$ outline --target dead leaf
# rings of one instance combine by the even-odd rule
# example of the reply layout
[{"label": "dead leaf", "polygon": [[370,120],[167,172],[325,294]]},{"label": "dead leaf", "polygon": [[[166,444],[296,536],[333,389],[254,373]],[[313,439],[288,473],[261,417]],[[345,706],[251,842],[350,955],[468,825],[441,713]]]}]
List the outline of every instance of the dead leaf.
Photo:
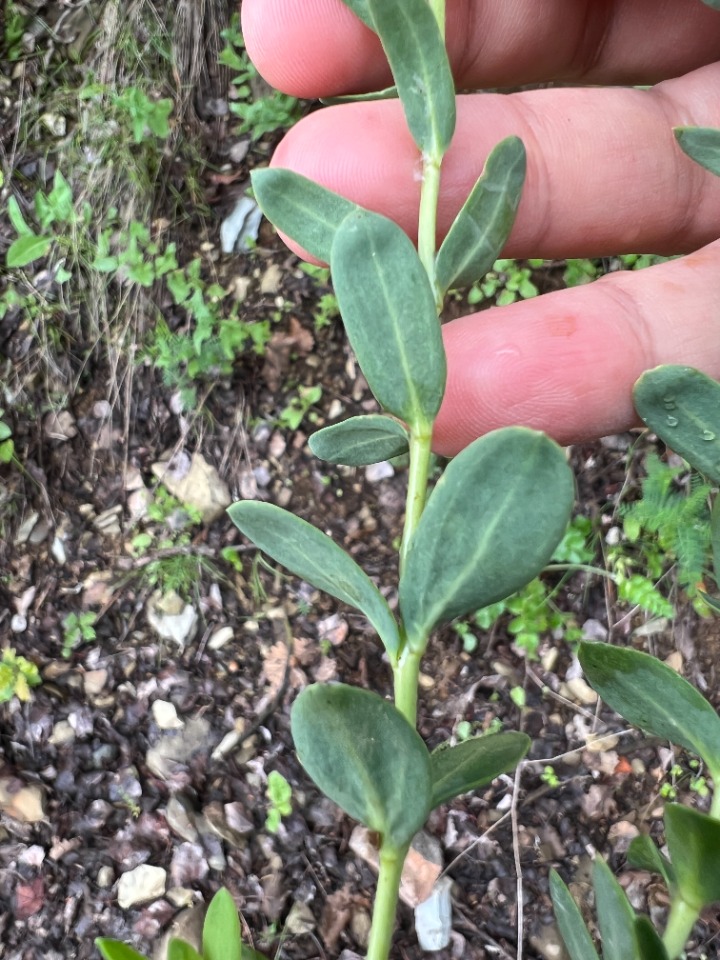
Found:
[{"label": "dead leaf", "polygon": [[346,884],[341,888],[328,896],[322,912],[320,924],[320,932],[326,947],[328,951],[334,953],[339,939],[351,919],[353,899],[350,885]]},{"label": "dead leaf", "polygon": [[44,885],[42,877],[37,877],[28,883],[19,884],[15,892],[15,905],[14,912],[16,920],[26,920],[41,910],[44,904]]}]

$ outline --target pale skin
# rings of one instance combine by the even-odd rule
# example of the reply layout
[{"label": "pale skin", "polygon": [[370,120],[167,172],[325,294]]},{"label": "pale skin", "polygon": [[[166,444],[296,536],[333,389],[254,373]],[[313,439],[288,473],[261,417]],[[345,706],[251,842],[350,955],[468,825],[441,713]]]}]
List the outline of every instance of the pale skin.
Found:
[{"label": "pale skin", "polygon": [[[720,13],[692,0],[447,0],[447,38],[458,87],[476,89],[556,80],[585,86],[501,95],[469,94],[459,98],[457,133],[444,164],[438,228],[445,232],[478,175],[492,146],[511,133],[522,137],[528,152],[528,175],[521,205],[504,256],[558,258],[653,252],[685,255],[680,259],[642,271],[614,273],[593,284],[464,317],[443,327],[449,371],[446,397],[436,425],[435,449],[448,456],[491,429],[520,422],[546,431],[563,444],[622,431],[637,423],[631,400],[632,383],[644,370],[663,363],[686,363],[720,379],[720,180],[697,166],[675,146],[673,125],[720,126]],[[289,132],[276,151],[272,164],[293,169],[394,220],[415,236],[419,195],[417,152],[407,133],[397,100],[331,107],[308,116]],[[242,22],[247,49],[265,79],[287,93],[310,98],[383,88],[391,81],[377,39],[337,0],[242,0]],[[638,84],[656,84],[650,92],[630,88]]]}]

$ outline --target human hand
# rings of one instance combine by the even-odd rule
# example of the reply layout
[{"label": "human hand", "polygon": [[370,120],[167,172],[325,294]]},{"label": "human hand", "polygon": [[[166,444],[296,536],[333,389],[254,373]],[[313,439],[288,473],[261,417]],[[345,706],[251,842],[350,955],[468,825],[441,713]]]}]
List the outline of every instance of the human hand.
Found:
[{"label": "human hand", "polygon": [[[581,84],[658,84],[649,91],[618,87],[557,88],[506,95],[472,94],[459,97],[457,133],[444,162],[438,229],[444,234],[479,174],[490,149],[507,135],[520,135],[528,151],[528,172],[524,196],[504,256],[557,258],[611,255],[626,252],[690,253],[686,257],[636,273],[619,271],[595,283],[462,318],[444,326],[449,385],[436,425],[435,450],[448,456],[490,429],[517,423],[545,430],[563,444],[619,431],[636,423],[630,391],[641,371],[665,362],[687,364],[720,377],[720,241],[714,242],[720,232],[720,181],[685,157],[674,142],[673,125],[720,126],[720,63],[714,63],[720,41],[720,15],[697,0],[623,0],[617,3],[577,0],[453,0],[448,6],[448,44],[459,88],[497,87],[551,80]],[[395,100],[328,107],[305,118],[282,140],[273,160],[394,219],[414,237],[418,210],[417,153]],[[379,42],[339,0],[243,0],[243,32],[250,55],[269,83],[300,97],[328,96],[382,88],[391,81]]]}]

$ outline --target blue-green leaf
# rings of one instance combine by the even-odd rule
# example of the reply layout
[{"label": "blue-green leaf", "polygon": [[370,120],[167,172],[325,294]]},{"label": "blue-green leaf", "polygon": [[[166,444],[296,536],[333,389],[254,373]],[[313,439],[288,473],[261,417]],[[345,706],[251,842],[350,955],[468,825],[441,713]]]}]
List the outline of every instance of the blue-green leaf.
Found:
[{"label": "blue-green leaf", "polygon": [[638,960],[669,960],[667,952],[661,939],[648,917],[640,916],[635,919],[634,929]]},{"label": "blue-green leaf", "polygon": [[346,6],[367,26],[371,29],[374,29],[373,19],[371,14],[368,0],[343,0]]},{"label": "blue-green leaf", "polygon": [[332,244],[337,229],[346,216],[361,209],[358,205],[305,177],[286,169],[273,168],[253,171],[251,178],[256,198],[266,217],[281,231],[286,234],[315,257],[329,264]]},{"label": "blue-green leaf", "polygon": [[700,371],[686,366],[664,365],[648,371],[641,376],[634,386],[633,397],[639,417],[671,448],[686,459],[692,466],[715,484],[720,484],[720,384]]},{"label": "blue-green leaf", "polygon": [[292,733],[299,759],[319,788],[348,814],[379,834],[393,849],[402,849],[423,824],[430,810],[431,784],[429,754],[422,740],[399,711],[389,702],[372,692],[342,684],[327,685],[315,684],[305,689],[296,700],[291,713]]},{"label": "blue-green leaf", "polygon": [[563,451],[545,435],[525,428],[512,427],[492,432],[474,442],[451,461],[431,495],[412,540],[400,581],[399,600],[410,646],[422,650],[430,631],[439,623],[478,610],[510,595],[534,578],[543,569],[566,530],[574,498],[574,480]]},{"label": "blue-green leaf", "polygon": [[215,894],[208,907],[204,922],[202,936],[202,960],[242,960],[243,953],[240,924],[237,907],[228,889],[222,888]]},{"label": "blue-green leaf", "polygon": [[633,942],[635,914],[624,892],[603,859],[596,856],[593,868],[593,879],[599,928],[602,941],[603,960],[628,960],[628,945]]},{"label": "blue-green leaf", "polygon": [[579,909],[568,889],[557,872],[553,870],[550,875],[550,890],[558,926],[571,960],[600,960],[594,947],[593,942]]},{"label": "blue-green leaf", "polygon": [[630,866],[658,874],[662,876],[668,888],[672,891],[676,885],[676,881],[674,871],[670,862],[661,852],[649,835],[642,834],[634,838],[629,845],[627,853],[627,861]]},{"label": "blue-green leaf", "polygon": [[452,140],[456,119],[454,83],[443,38],[434,14],[426,0],[368,0],[368,5],[376,31],[379,35],[389,61],[404,110],[409,130],[419,149],[431,157],[440,158]]},{"label": "blue-green leaf", "polygon": [[714,128],[692,127],[678,127],[673,130],[680,147],[690,158],[715,175],[720,176],[720,130]]},{"label": "blue-green leaf", "polygon": [[436,263],[436,282],[443,293],[451,288],[470,285],[485,275],[499,256],[511,231],[520,200],[526,171],[526,153],[522,140],[513,136],[504,140],[496,146],[487,158],[485,169],[453,223],[440,248]]},{"label": "blue-green leaf", "polygon": [[331,252],[331,266],[335,291],[348,336],[371,390],[385,409],[414,428],[428,428],[439,409],[444,390],[446,371],[444,350],[434,297],[427,275],[409,238],[395,223],[376,214],[361,211],[346,217],[337,231]]},{"label": "blue-green leaf", "polygon": [[378,633],[391,657],[397,654],[400,641],[396,622],[385,600],[369,578],[343,549],[318,529],[291,513],[271,504],[248,500],[235,503],[227,510],[231,519],[245,535],[262,550],[293,573],[336,598],[357,608],[363,612]]},{"label": "blue-green leaf", "polygon": [[531,741],[524,733],[507,732],[473,738],[449,747],[442,745],[430,754],[432,782],[432,808],[436,807],[450,799],[492,782],[499,775],[514,769],[530,748]]},{"label": "blue-green leaf", "polygon": [[720,718],[710,704],[692,685],[673,670],[655,658],[639,651],[616,647],[608,643],[581,643],[579,658],[588,680],[607,704],[632,724],[693,752],[704,759],[717,782],[720,772]]},{"label": "blue-green leaf", "polygon": [[668,804],[665,809],[665,831],[669,853],[675,872],[679,894],[686,903],[699,911],[708,905],[720,901],[720,821],[690,808],[677,804]]},{"label": "blue-green leaf", "polygon": [[314,455],[327,462],[355,467],[373,464],[399,456],[408,451],[408,436],[404,427],[394,419],[379,415],[365,415],[351,418],[318,431],[309,438],[309,445]]}]

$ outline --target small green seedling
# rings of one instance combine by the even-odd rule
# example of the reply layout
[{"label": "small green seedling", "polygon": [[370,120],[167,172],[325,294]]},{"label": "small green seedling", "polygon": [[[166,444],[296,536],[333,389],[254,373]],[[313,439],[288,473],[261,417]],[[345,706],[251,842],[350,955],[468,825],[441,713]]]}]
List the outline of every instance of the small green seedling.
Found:
[{"label": "small green seedling", "polygon": [[5,703],[16,697],[24,703],[31,698],[31,688],[40,684],[41,680],[37,666],[22,656],[17,655],[16,651],[10,647],[4,648],[0,657],[0,703]]},{"label": "small green seedling", "polygon": [[270,833],[277,833],[283,817],[288,816],[292,813],[292,788],[284,776],[277,771],[271,771],[268,776],[266,795],[269,801],[269,805],[265,825],[266,830]]},{"label": "small green seedling", "polygon": [[92,611],[85,611],[80,613],[71,612],[62,620],[63,630],[63,639],[62,656],[66,659],[70,657],[73,651],[82,644],[93,641],[96,637],[95,623],[97,618]]},{"label": "small green seedling", "polygon": [[10,425],[5,421],[4,416],[5,411],[0,408],[0,464],[7,464],[12,462],[15,456],[15,446]]},{"label": "small green seedling", "polygon": [[[242,942],[240,922],[237,909],[231,895],[227,889],[221,888],[214,896],[208,907],[203,926],[202,934],[201,953],[187,941],[176,938],[170,939],[167,951],[167,960],[267,960],[261,954]],[[147,960],[149,959],[120,941],[106,938],[97,938],[95,943],[104,960]]]}]

